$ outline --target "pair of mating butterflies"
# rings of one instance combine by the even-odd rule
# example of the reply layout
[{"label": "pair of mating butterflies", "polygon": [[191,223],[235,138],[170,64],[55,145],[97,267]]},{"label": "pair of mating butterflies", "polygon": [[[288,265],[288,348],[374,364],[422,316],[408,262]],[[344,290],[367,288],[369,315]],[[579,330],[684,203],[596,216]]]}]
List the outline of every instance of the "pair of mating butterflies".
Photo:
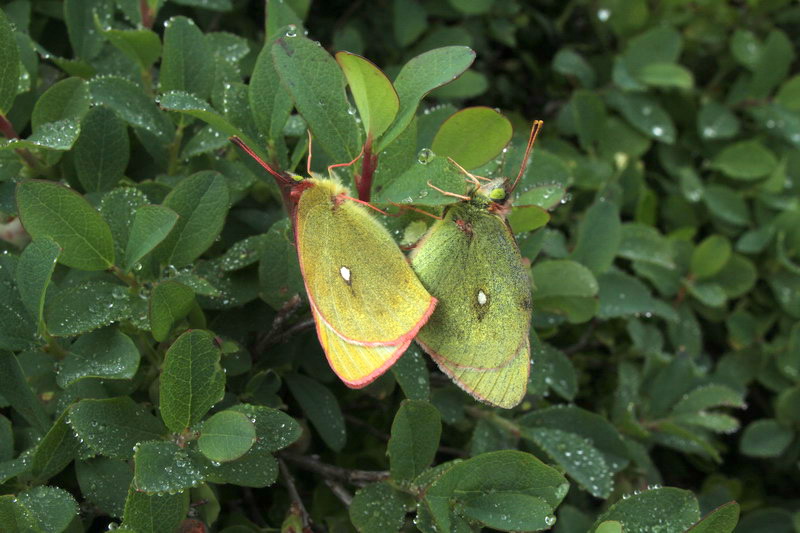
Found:
[{"label": "pair of mating butterflies", "polygon": [[[293,222],[298,258],[321,345],[334,372],[351,388],[365,387],[393,365],[414,339],[434,359],[440,369],[477,400],[508,409],[520,403],[526,391],[530,365],[529,332],[532,306],[529,276],[505,216],[510,208],[510,196],[523,170],[512,185],[503,177],[481,183],[470,174],[474,187],[470,195],[447,207],[441,220],[436,221],[412,251],[409,262],[381,223],[336,180],[277,173],[237,139],[233,140],[276,178]],[[535,122],[523,162],[523,169],[541,122]]]}]

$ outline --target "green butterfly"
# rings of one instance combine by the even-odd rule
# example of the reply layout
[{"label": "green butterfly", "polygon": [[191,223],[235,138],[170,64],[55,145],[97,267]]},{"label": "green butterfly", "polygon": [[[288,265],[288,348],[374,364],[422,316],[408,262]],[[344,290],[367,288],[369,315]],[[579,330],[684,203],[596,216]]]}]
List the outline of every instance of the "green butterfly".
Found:
[{"label": "green butterfly", "polygon": [[436,221],[411,253],[411,265],[424,286],[439,302],[432,316],[416,337],[416,341],[434,360],[442,371],[476,399],[498,407],[511,408],[520,403],[526,392],[530,366],[531,280],[506,217],[511,208],[511,195],[522,175],[542,122],[537,120],[533,126],[519,174],[512,184],[505,178],[488,179],[483,183],[465,171],[475,185],[468,197],[439,191],[462,199],[447,207],[441,220]]}]

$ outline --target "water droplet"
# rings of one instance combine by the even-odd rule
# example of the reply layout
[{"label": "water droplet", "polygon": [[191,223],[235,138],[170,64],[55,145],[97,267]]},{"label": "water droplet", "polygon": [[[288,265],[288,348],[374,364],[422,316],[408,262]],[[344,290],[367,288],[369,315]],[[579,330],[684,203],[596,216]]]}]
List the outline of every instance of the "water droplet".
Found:
[{"label": "water droplet", "polygon": [[285,36],[291,38],[296,37],[298,33],[297,32],[297,26],[293,24],[290,24],[287,29],[285,33]]},{"label": "water droplet", "polygon": [[432,160],[435,155],[431,149],[427,148],[422,148],[418,153],[417,159],[420,164],[428,164]]},{"label": "water droplet", "polygon": [[609,19],[611,15],[611,11],[606,8],[602,8],[597,11],[597,17],[601,22],[605,22]]}]

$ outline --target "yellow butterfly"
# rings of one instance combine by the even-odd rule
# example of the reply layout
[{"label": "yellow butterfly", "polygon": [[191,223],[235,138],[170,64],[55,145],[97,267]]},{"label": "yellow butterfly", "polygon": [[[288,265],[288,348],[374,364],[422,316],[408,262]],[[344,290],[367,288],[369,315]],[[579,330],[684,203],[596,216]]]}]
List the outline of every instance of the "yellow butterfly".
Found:
[{"label": "yellow butterfly", "polygon": [[292,221],[299,262],[319,339],[331,367],[345,384],[353,388],[365,387],[389,368],[402,354],[431,315],[437,302],[420,283],[405,257],[383,225],[368,212],[366,203],[351,197],[348,189],[341,185],[332,170],[330,180],[315,176],[304,178],[298,175],[277,172],[262,160],[239,139],[231,139],[276,178]]}]

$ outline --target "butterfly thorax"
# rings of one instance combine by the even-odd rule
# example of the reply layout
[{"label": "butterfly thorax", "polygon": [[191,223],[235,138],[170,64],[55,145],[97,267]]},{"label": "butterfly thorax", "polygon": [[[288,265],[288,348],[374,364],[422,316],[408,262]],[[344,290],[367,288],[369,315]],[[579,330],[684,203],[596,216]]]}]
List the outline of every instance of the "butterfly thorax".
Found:
[{"label": "butterfly thorax", "polygon": [[509,183],[508,179],[500,177],[492,179],[486,183],[474,189],[470,196],[469,204],[481,210],[487,210],[492,213],[504,217],[510,209],[510,192],[508,191]]}]

